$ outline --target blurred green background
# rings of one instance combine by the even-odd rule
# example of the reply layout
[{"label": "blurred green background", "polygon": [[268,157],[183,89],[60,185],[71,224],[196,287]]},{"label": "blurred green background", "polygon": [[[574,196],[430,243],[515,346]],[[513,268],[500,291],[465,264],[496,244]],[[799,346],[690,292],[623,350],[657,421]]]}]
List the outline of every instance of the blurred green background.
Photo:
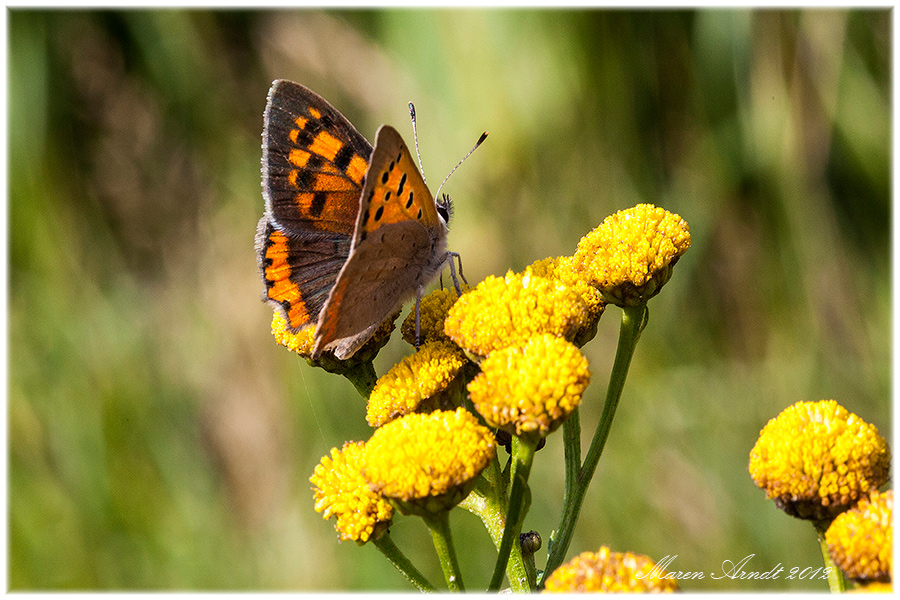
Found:
[{"label": "blurred green background", "polygon": [[[545,257],[571,254],[580,238],[612,212],[644,202],[661,205],[688,220],[694,242],[651,309],[612,432],[568,556],[603,545],[661,558],[677,554],[671,570],[715,572],[752,554],[748,571],[822,565],[813,529],[780,513],[747,474],[748,454],[765,422],[796,401],[834,398],[891,437],[890,157],[891,15],[889,11],[568,11],[482,10],[264,11],[9,11],[9,586],[16,590],[410,590],[374,547],[337,542],[332,523],[313,511],[308,476],[331,447],[369,436],[362,399],[347,381],[312,368],[272,340],[253,248],[254,227],[264,208],[259,187],[260,134],[267,89],[276,77],[299,81],[326,97],[371,140],[378,125],[390,122],[410,138],[406,101],[417,105],[421,151],[428,181],[439,182],[484,129],[491,137],[445,187],[456,201],[449,246],[462,254],[471,283]],[[545,537],[539,568],[562,503],[562,441],[553,435],[532,471],[533,507],[525,524]],[[585,445],[598,418],[618,335],[619,310],[611,307],[586,351],[595,377],[581,408]],[[473,515],[457,510],[451,516],[469,590],[487,585],[495,555],[486,533]],[[442,580],[427,531],[419,520],[398,517],[391,533],[432,581]],[[686,590],[827,590],[825,581],[707,579],[683,583]],[[379,374],[410,350],[397,333],[375,363]]]}]

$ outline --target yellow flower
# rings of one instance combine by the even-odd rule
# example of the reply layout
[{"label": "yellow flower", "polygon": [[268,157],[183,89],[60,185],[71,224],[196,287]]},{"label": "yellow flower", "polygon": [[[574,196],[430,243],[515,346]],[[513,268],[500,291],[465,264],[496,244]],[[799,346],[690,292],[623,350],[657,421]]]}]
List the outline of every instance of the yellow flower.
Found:
[{"label": "yellow flower", "polygon": [[589,317],[588,308],[581,296],[556,279],[509,272],[504,278],[490,276],[483,281],[471,292],[463,295],[451,308],[445,322],[445,333],[457,344],[476,360],[487,355],[492,351],[515,345],[522,345],[530,338],[543,332],[571,339],[585,326]]},{"label": "yellow flower", "polygon": [[640,204],[632,208],[618,212],[605,219],[601,225],[581,239],[574,257],[575,267],[583,272],[590,282],[600,290],[607,302],[622,306],[634,306],[645,303],[658,292],[671,276],[672,268],[679,258],[690,246],[690,235],[687,224],[680,216],[649,204]]},{"label": "yellow flower", "polygon": [[892,525],[893,491],[882,493],[872,493],[869,498],[864,498],[853,508],[837,516],[826,532],[825,537],[832,559],[850,579],[862,582],[880,581],[887,582],[892,579]]},{"label": "yellow flower", "polygon": [[482,371],[468,386],[472,403],[489,425],[506,430],[515,435],[537,438],[544,437],[556,429],[578,405],[591,377],[587,360],[575,346],[564,339],[547,334],[533,337],[523,347],[512,347],[492,352],[481,364]]},{"label": "yellow flower", "polygon": [[371,490],[368,483],[361,474],[364,456],[364,444],[360,442],[345,444],[341,451],[334,447],[331,452],[331,457],[325,456],[316,467],[310,481],[314,485],[315,499],[315,511],[323,513],[323,518],[336,517],[335,527],[341,540],[352,540],[361,545],[370,539],[377,539],[387,530],[392,520],[393,508],[383,497]]},{"label": "yellow flower", "polygon": [[367,420],[370,426],[379,427],[392,420],[413,412],[430,412],[439,408],[456,408],[451,403],[455,391],[461,387],[456,383],[462,381],[458,376],[467,362],[466,357],[460,349],[448,341],[427,342],[418,352],[404,358],[379,379],[369,398],[367,412]]},{"label": "yellow flower", "polygon": [[492,431],[479,424],[475,416],[462,408],[452,411],[438,411],[427,414],[411,414],[390,422],[376,430],[366,445],[364,475],[373,489],[391,500],[398,509],[405,514],[427,515],[452,508],[468,495],[481,472],[495,456],[495,444]]},{"label": "yellow flower", "polygon": [[296,333],[292,333],[288,327],[286,319],[277,311],[274,311],[271,327],[272,333],[279,344],[286,347],[290,350],[308,358],[313,349],[314,343],[315,325],[303,328]]},{"label": "yellow flower", "polygon": [[882,593],[889,594],[893,592],[892,583],[888,582],[871,582],[873,583],[868,583],[856,588],[848,590],[848,593]]},{"label": "yellow flower", "polygon": [[604,311],[606,305],[600,292],[585,279],[580,271],[575,268],[572,257],[564,256],[555,258],[548,258],[537,261],[526,267],[524,274],[556,279],[562,282],[579,295],[586,304],[588,316],[583,327],[574,337],[573,341],[579,348],[592,339],[596,333],[598,322]]},{"label": "yellow flower", "polygon": [[[454,305],[458,298],[455,290],[447,289],[438,289],[422,298],[419,303],[420,323],[420,335],[419,343],[423,344],[433,341],[450,341],[444,331],[444,322],[450,309]],[[412,346],[416,346],[415,325],[415,304],[401,326],[401,333],[404,340]],[[462,289],[463,294],[469,291],[469,287],[463,284]]]},{"label": "yellow flower", "polygon": [[352,366],[364,362],[371,361],[388,341],[395,327],[394,323],[400,312],[394,313],[379,326],[371,337],[353,356],[343,360],[337,359],[332,352],[323,352],[317,360],[311,360],[310,355],[314,346],[314,340],[316,325],[310,325],[301,329],[296,333],[291,332],[284,317],[276,310],[273,315],[271,330],[277,342],[283,346],[307,359],[309,363],[321,367],[328,371],[340,374]]},{"label": "yellow flower", "polygon": [[658,567],[649,557],[629,552],[622,553],[610,551],[608,547],[601,547],[598,552],[585,552],[555,570],[546,580],[545,593],[598,592],[603,593],[630,592],[642,593],[679,591],[676,579]]},{"label": "yellow flower", "polygon": [[750,456],[749,470],[754,481],[782,510],[795,517],[819,521],[829,520],[846,509],[871,490],[875,490],[888,480],[891,453],[886,442],[874,427],[848,411],[832,399],[817,402],[799,402],[786,409],[763,428]]}]

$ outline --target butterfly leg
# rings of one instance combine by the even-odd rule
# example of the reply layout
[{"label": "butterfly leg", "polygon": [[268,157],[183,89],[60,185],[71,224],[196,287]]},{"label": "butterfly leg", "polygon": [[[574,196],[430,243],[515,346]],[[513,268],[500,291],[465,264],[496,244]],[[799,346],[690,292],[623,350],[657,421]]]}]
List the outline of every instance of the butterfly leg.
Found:
[{"label": "butterfly leg", "polygon": [[423,294],[424,289],[421,285],[417,289],[415,308],[415,343],[416,351],[418,352],[420,345],[420,300]]},{"label": "butterfly leg", "polygon": [[459,296],[462,294],[457,276],[456,267],[453,260],[455,257],[459,265],[459,276],[467,286],[468,283],[463,273],[460,253],[449,251],[447,255],[449,259],[449,264],[451,273],[451,277],[458,295]]}]

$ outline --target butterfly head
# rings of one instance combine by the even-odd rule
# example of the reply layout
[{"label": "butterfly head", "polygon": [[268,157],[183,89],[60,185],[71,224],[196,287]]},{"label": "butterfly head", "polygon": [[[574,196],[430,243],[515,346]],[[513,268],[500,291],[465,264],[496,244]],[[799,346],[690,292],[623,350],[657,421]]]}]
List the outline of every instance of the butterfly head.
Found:
[{"label": "butterfly head", "polygon": [[439,215],[445,226],[448,225],[453,211],[450,196],[447,194],[442,194],[440,198],[436,202],[436,208]]}]

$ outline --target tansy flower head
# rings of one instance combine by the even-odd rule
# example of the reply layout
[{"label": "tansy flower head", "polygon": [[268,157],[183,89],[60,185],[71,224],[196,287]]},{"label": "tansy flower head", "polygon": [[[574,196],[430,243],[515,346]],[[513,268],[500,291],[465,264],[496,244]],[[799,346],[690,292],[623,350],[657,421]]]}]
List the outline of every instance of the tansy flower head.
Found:
[{"label": "tansy flower head", "polygon": [[849,578],[861,582],[889,582],[892,578],[892,525],[893,491],[882,493],[872,493],[868,498],[864,498],[853,508],[838,515],[826,531],[825,539],[833,560]]},{"label": "tansy flower head", "polygon": [[548,334],[532,337],[522,348],[515,346],[492,352],[481,364],[482,371],[468,386],[470,397],[477,411],[482,414],[488,424],[519,436],[538,438],[546,436],[557,428],[579,404],[582,395],[590,380],[590,373],[587,360],[575,346],[564,339]]},{"label": "tansy flower head", "polygon": [[392,520],[393,508],[383,497],[371,490],[368,483],[361,474],[364,446],[362,442],[345,444],[342,450],[332,449],[330,458],[326,455],[315,469],[310,481],[315,487],[315,511],[323,513],[323,518],[336,517],[335,527],[339,534],[341,540],[353,540],[360,544],[379,537],[386,531]]},{"label": "tansy flower head", "polygon": [[564,256],[555,258],[548,258],[537,261],[526,267],[524,274],[556,279],[562,282],[579,295],[586,304],[588,316],[583,327],[573,338],[573,342],[580,347],[592,339],[596,333],[598,322],[605,308],[605,304],[602,294],[584,278],[582,273],[574,267],[573,257]]},{"label": "tansy flower head", "polygon": [[460,373],[468,361],[460,349],[448,341],[427,342],[418,352],[404,358],[379,379],[369,398],[366,418],[370,426],[379,427],[392,420],[414,412],[429,412],[442,408],[456,408],[452,404],[454,392],[462,388]]},{"label": "tansy flower head", "polygon": [[471,292],[463,295],[452,307],[445,322],[445,333],[471,356],[477,359],[486,356],[492,351],[515,345],[521,345],[536,334],[547,333],[571,339],[584,327],[589,316],[586,302],[565,284],[556,279],[509,272],[504,278],[490,276],[483,281]]},{"label": "tansy flower head", "polygon": [[[437,289],[424,297],[419,301],[420,325],[420,334],[419,343],[423,344],[432,341],[450,341],[444,331],[444,322],[450,309],[455,303],[459,297],[454,289]],[[401,325],[401,333],[404,340],[412,346],[416,346],[415,317],[415,305]],[[463,295],[471,289],[463,283],[462,290]]]},{"label": "tansy flower head", "polygon": [[631,592],[642,593],[679,591],[676,579],[657,567],[649,557],[629,552],[622,553],[610,551],[608,547],[601,547],[598,552],[584,552],[555,570],[546,580],[545,592],[549,593],[598,592],[602,593]]},{"label": "tansy flower head", "polygon": [[461,407],[454,411],[438,411],[427,414],[411,414],[390,422],[376,430],[366,445],[364,475],[373,489],[390,499],[403,514],[431,514],[452,508],[468,495],[481,472],[495,456],[495,443],[491,430],[479,424],[476,417]]},{"label": "tansy flower head", "polygon": [[649,204],[640,204],[635,207],[617,212],[609,217],[598,227],[581,239],[574,257],[574,263],[601,292],[607,302],[622,306],[634,306],[648,302],[671,277],[672,268],[679,258],[690,246],[690,235],[687,224],[680,216]]},{"label": "tansy flower head", "polygon": [[893,592],[892,582],[872,582],[870,583],[864,584],[856,588],[848,590],[848,593],[881,593],[888,594]]},{"label": "tansy flower head", "polygon": [[395,328],[394,322],[399,315],[398,311],[388,317],[376,330],[370,339],[350,357],[344,360],[337,359],[332,352],[323,352],[316,361],[310,358],[314,346],[315,325],[308,326],[295,333],[291,332],[284,317],[275,310],[271,326],[271,330],[277,342],[307,359],[310,364],[321,367],[327,371],[333,373],[340,374],[361,363],[371,361],[389,340],[391,334]]},{"label": "tansy flower head", "polygon": [[777,506],[792,516],[818,521],[829,520],[852,505],[862,496],[884,484],[889,474],[890,452],[886,442],[874,427],[848,411],[833,400],[815,402],[799,402],[786,409],[764,427],[750,455],[749,471],[755,482]]}]

